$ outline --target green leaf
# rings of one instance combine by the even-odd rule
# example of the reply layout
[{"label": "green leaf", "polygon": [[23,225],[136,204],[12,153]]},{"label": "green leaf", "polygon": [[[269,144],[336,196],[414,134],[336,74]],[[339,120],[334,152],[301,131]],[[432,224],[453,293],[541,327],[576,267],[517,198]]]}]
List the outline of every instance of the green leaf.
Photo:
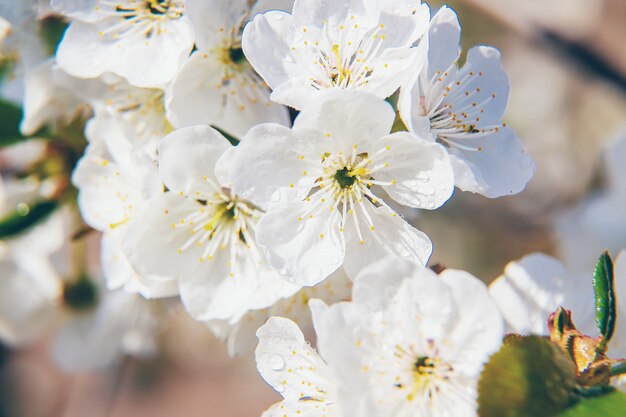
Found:
[{"label": "green leaf", "polygon": [[15,211],[0,220],[0,239],[4,239],[12,237],[24,232],[47,218],[59,207],[60,202],[54,201],[42,201],[31,206],[21,203]]},{"label": "green leaf", "polygon": [[616,391],[614,391],[608,394],[596,397],[583,399],[574,405],[558,415],[558,417],[622,417],[626,416],[626,394]]},{"label": "green leaf", "polygon": [[604,252],[599,259],[595,269],[593,282],[595,297],[595,306],[596,312],[595,316],[599,331],[603,338],[602,343],[604,347],[611,339],[613,335],[615,326],[617,309],[614,288],[613,263],[608,252]]},{"label": "green leaf", "polygon": [[511,339],[495,354],[491,357],[482,372],[478,387],[479,397],[478,401],[479,407],[478,413],[480,417],[550,417],[563,410],[574,401],[576,385],[574,365],[562,352],[556,344],[540,336],[529,336]]}]

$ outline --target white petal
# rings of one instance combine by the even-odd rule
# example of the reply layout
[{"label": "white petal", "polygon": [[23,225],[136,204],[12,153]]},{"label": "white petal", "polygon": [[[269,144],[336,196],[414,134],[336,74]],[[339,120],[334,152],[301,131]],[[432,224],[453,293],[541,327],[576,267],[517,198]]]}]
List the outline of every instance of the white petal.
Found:
[{"label": "white petal", "polygon": [[343,234],[339,231],[340,215],[337,210],[330,211],[327,207],[322,207],[318,210],[311,212],[312,201],[282,203],[271,207],[257,224],[257,242],[266,249],[269,263],[284,274],[291,281],[302,286],[309,286],[314,285],[323,280],[340,267],[344,259],[345,247]]},{"label": "white petal", "polygon": [[385,309],[394,298],[400,286],[404,280],[414,275],[415,271],[420,265],[410,260],[393,256],[389,256],[373,263],[369,263],[367,267],[362,270],[355,279],[352,294],[352,302],[366,306],[367,310],[374,311]]},{"label": "white petal", "polygon": [[301,403],[305,408],[307,402],[323,405],[329,393],[333,390],[330,370],[314,349],[306,342],[302,333],[296,324],[286,318],[273,317],[256,332],[260,342],[255,353],[258,371],[265,380],[271,386],[286,399],[295,402],[302,399]]},{"label": "white petal", "polygon": [[89,225],[101,231],[112,230],[128,221],[133,202],[141,199],[141,186],[140,179],[123,172],[115,162],[107,158],[107,153],[102,143],[94,143],[89,146],[85,155],[79,162],[73,174],[72,181],[79,189],[78,203],[83,217]]},{"label": "white petal", "polygon": [[123,248],[131,264],[139,275],[150,276],[179,277],[197,264],[200,264],[199,258],[192,263],[181,259],[185,256],[177,251],[189,240],[189,229],[182,232],[172,227],[172,223],[177,223],[199,208],[199,203],[173,193],[168,192],[151,200],[145,209],[129,222],[124,231],[124,235],[121,239]]},{"label": "white petal", "polygon": [[281,11],[272,11],[256,16],[244,29],[242,40],[242,48],[246,57],[251,64],[273,90],[288,79],[301,73],[302,71],[291,57],[291,48],[296,30],[291,15]]},{"label": "white petal", "polygon": [[167,23],[167,29],[160,35],[154,35],[148,39],[141,33],[128,36],[121,36],[112,41],[107,38],[111,35],[99,35],[100,32],[105,32],[111,27],[119,23],[115,17],[91,24],[75,20],[70,24],[57,51],[56,58],[61,68],[73,76],[84,78],[93,78],[110,71],[127,79],[131,84],[141,87],[160,87],[172,80],[184,58],[190,53],[193,43],[193,31],[187,18],[183,16],[179,20]]},{"label": "white petal", "polygon": [[290,199],[301,200],[308,194],[317,178],[321,173],[321,168],[308,161],[312,159],[317,160],[323,154],[322,150],[317,151],[318,143],[323,142],[323,138],[317,137],[314,132],[294,132],[283,126],[272,124],[262,124],[251,129],[229,158],[232,158],[233,167],[231,173],[232,186],[235,192],[242,197],[262,206],[266,206],[269,202],[275,202],[286,196],[282,191],[294,191]]},{"label": "white petal", "polygon": [[451,75],[445,79],[450,81],[449,90],[442,103],[451,105],[451,111],[455,113],[456,119],[461,123],[474,124],[477,129],[500,125],[507,106],[510,86],[508,77],[502,65],[500,52],[496,48],[485,46],[477,46],[469,50],[465,65],[459,70],[454,69],[449,71]]},{"label": "white petal", "polygon": [[432,18],[428,35],[429,46],[428,57],[428,79],[432,79],[438,70],[442,73],[452,66],[459,56],[460,52],[459,44],[460,46],[461,27],[456,13],[450,8],[444,4]]},{"label": "white petal", "polygon": [[454,168],[456,185],[462,190],[479,193],[487,197],[492,198],[519,193],[523,190],[533,175],[535,166],[534,161],[525,152],[523,144],[514,131],[507,127],[502,127],[499,131],[480,138],[465,140],[463,144],[478,148],[474,150],[466,150],[452,146],[448,150],[451,155],[452,164]]},{"label": "white petal", "polygon": [[566,288],[569,274],[560,261],[543,254],[536,253],[527,256],[516,262],[512,262],[507,265],[503,275],[492,283],[489,290],[500,309],[509,327],[516,333],[547,335],[547,320],[549,315],[564,304]]},{"label": "white petal", "polygon": [[[240,320],[247,311],[254,309],[260,309],[270,306],[279,300],[296,292],[300,288],[284,281],[277,272],[264,265],[259,265],[251,256],[232,259],[226,250],[216,255],[214,259],[205,261],[205,267],[191,272],[180,279],[180,290],[183,303],[192,316],[198,320],[228,320],[232,325]],[[237,266],[231,276],[231,266],[235,261]]]},{"label": "white petal", "polygon": [[332,28],[354,16],[353,20],[357,22],[362,26],[369,26],[378,21],[380,12],[379,6],[375,0],[354,0],[326,2],[322,2],[314,0],[299,0],[294,3],[293,12],[294,19],[299,26],[310,26],[323,27],[326,23]]},{"label": "white petal", "polygon": [[495,300],[491,297],[485,284],[467,272],[450,269],[445,269],[438,277],[449,286],[454,301],[460,313],[459,318],[453,329],[448,335],[449,344],[455,345],[460,352],[456,359],[464,369],[477,375],[480,369],[476,364],[480,365],[487,361],[489,355],[496,352],[500,347],[504,333],[504,322]]},{"label": "white petal", "polygon": [[[176,128],[201,124],[214,125],[238,138],[242,137],[254,125],[266,122],[277,123],[288,126],[290,122],[287,108],[269,101],[269,90],[245,63],[240,64],[240,69],[228,68],[220,61],[215,52],[204,52],[200,51],[193,54],[185,63],[171,86],[167,101],[168,117]],[[224,81],[225,70],[232,72],[232,78]]]},{"label": "white petal", "polygon": [[380,22],[383,26],[381,33],[385,35],[385,44],[389,47],[393,48],[398,47],[408,47],[417,42],[422,35],[427,31],[430,19],[430,9],[427,4],[411,0],[377,0],[380,6],[382,11],[380,18]]},{"label": "white petal", "polygon": [[139,293],[148,299],[155,298],[170,297],[178,294],[178,285],[176,281],[162,277],[155,279],[142,279],[132,267],[122,249],[118,236],[114,236],[108,232],[102,235],[101,248],[101,260],[102,270],[108,290],[114,290],[124,287],[126,291]]},{"label": "white petal", "polygon": [[417,48],[397,48],[385,50],[377,60],[372,70],[372,74],[368,79],[368,83],[363,87],[363,91],[369,92],[381,98],[385,98],[390,96],[402,86],[407,84],[415,72],[420,70],[423,63],[420,52],[423,50]]},{"label": "white petal", "polygon": [[227,139],[214,129],[208,126],[195,126],[179,129],[169,134],[162,140],[159,150],[159,171],[162,179],[168,189],[174,192],[192,196],[198,191],[213,190],[210,181],[217,186],[217,180],[214,171],[216,162],[224,152],[231,147]]},{"label": "white petal", "polygon": [[[58,318],[58,310],[54,304],[57,294],[52,293],[45,287],[40,286],[37,280],[21,268],[9,258],[0,259],[0,339],[5,343],[11,346],[22,346],[33,341],[37,338],[42,336],[46,330],[50,328]],[[39,260],[30,258],[30,262],[39,262]],[[61,291],[57,282],[57,292]]]},{"label": "white petal", "polygon": [[383,186],[388,195],[401,204],[417,208],[430,209],[438,208],[450,198],[454,189],[454,174],[448,153],[441,145],[425,141],[407,132],[399,132],[379,139],[379,146],[384,147],[388,150],[379,157],[372,160],[373,165],[384,163],[389,165],[375,174],[375,178],[381,181],[392,182],[392,184]]},{"label": "white petal", "polygon": [[360,206],[367,211],[367,215],[372,219],[373,231],[366,221],[366,217],[358,210],[361,234],[357,232],[356,226],[352,218],[348,217],[346,228],[346,251],[344,267],[348,275],[352,280],[366,266],[362,260],[367,259],[370,263],[382,259],[389,255],[399,256],[413,261],[420,265],[425,265],[432,252],[432,245],[430,239],[422,232],[414,228],[398,215],[385,207],[374,207],[370,202],[365,202]]},{"label": "white petal", "polygon": [[364,92],[334,89],[323,92],[300,113],[294,123],[294,130],[317,130],[329,135],[328,140],[337,150],[352,151],[352,144],[374,141],[388,134],[395,119],[395,112],[390,104],[380,98]]},{"label": "white petal", "polygon": [[233,0],[229,1],[215,0],[187,0],[185,4],[185,12],[193,24],[197,48],[202,50],[221,46],[221,41],[229,36],[231,28],[237,29],[243,17],[248,11],[248,0]]}]

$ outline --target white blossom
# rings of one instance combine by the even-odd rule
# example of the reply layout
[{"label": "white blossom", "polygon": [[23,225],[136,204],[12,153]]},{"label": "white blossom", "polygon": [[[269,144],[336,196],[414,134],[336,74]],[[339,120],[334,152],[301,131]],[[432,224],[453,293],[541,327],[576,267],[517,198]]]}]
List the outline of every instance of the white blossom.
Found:
[{"label": "white blossom", "polygon": [[73,173],[73,181],[79,190],[78,202],[83,218],[90,226],[103,233],[101,252],[103,272],[109,289],[124,287],[131,292],[139,292],[148,297],[162,297],[176,294],[178,290],[175,280],[160,274],[140,275],[133,269],[121,247],[121,239],[131,221],[138,215],[153,196],[163,193],[163,189],[156,166],[147,154],[135,149],[120,126],[119,121],[112,115],[103,115],[88,122],[86,133],[91,142]]},{"label": "white blossom", "polygon": [[601,252],[606,249],[616,252],[626,247],[626,188],[626,134],[626,130],[622,130],[608,142],[603,154],[602,162],[605,185],[602,189],[591,192],[580,201],[558,216],[555,220],[555,229],[559,253],[569,268],[576,270],[589,270]]},{"label": "white blossom", "polygon": [[525,152],[522,143],[513,130],[501,121],[507,105],[509,90],[508,78],[502,67],[499,50],[486,46],[478,46],[469,50],[466,63],[460,69],[456,62],[460,55],[459,45],[461,29],[456,14],[444,5],[431,20],[429,32],[425,38],[429,43],[427,64],[416,73],[409,88],[403,90],[398,106],[401,116],[409,130],[444,145],[450,154],[455,173],[455,183],[461,190],[479,193],[491,198],[520,192],[532,176],[535,164]]},{"label": "white blossom", "polygon": [[112,72],[127,79],[129,83],[141,87],[161,87],[172,80],[183,61],[190,53],[194,42],[194,33],[189,20],[185,13],[185,0],[53,0],[52,4],[55,10],[71,18],[71,22],[57,50],[56,59],[62,69],[74,76],[82,78],[95,78],[106,72]]},{"label": "white blossom", "polygon": [[186,10],[195,30],[197,50],[185,62],[168,91],[167,104],[168,116],[176,128],[201,124],[213,125],[237,137],[243,136],[253,125],[263,122],[273,122],[289,126],[290,121],[287,109],[270,101],[268,87],[252,68],[246,59],[241,48],[241,35],[243,27],[252,16],[260,11],[258,5],[270,6],[273,2],[261,1],[256,3],[245,0],[228,1],[218,0],[187,0]]},{"label": "white blossom", "polygon": [[353,278],[364,265],[363,260],[373,261],[389,254],[401,255],[424,265],[431,253],[431,243],[426,235],[412,227],[381,199],[380,187],[393,199],[404,205],[428,209],[439,207],[450,197],[453,189],[453,176],[447,153],[440,145],[423,140],[407,132],[389,134],[395,114],[389,103],[367,93],[350,91],[330,91],[309,105],[297,118],[292,130],[275,124],[261,124],[250,130],[240,145],[233,150],[233,187],[241,196],[267,208],[257,227],[257,242],[268,251],[270,263],[293,281],[303,285],[315,285],[343,265],[349,277]]},{"label": "white blossom", "polygon": [[331,89],[363,90],[384,98],[393,94],[409,76],[418,56],[418,49],[411,46],[428,30],[429,8],[418,0],[365,0],[339,1],[295,0],[292,14],[280,11],[272,11],[259,15],[245,27],[242,44],[246,57],[273,90],[271,97],[274,101],[302,110],[320,90]]},{"label": "white blossom", "polygon": [[273,407],[273,415],[304,416],[332,415],[371,416],[475,416],[478,378],[483,365],[491,354],[499,349],[504,332],[502,319],[484,284],[466,272],[447,269],[439,275],[408,260],[391,257],[367,267],[355,280],[352,301],[329,306],[318,300],[311,301],[320,357],[304,343],[296,325],[284,319],[274,318],[258,330],[257,366],[264,379],[284,397],[283,402]]},{"label": "white blossom", "polygon": [[199,320],[225,319],[234,324],[249,310],[268,307],[281,298],[292,294],[300,288],[284,281],[277,272],[266,265],[263,254],[255,244],[256,223],[261,213],[257,206],[241,198],[229,188],[230,163],[217,164],[223,153],[231,147],[226,138],[207,125],[178,129],[163,139],[159,151],[159,170],[161,179],[169,191],[151,199],[144,211],[131,222],[125,232],[122,244],[134,268],[142,275],[160,274],[173,277],[177,280],[182,302],[193,317]]}]

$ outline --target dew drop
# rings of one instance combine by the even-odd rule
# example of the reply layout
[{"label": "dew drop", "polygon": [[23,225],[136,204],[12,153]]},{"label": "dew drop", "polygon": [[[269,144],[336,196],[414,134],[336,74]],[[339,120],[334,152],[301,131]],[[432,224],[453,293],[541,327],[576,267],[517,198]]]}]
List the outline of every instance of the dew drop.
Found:
[{"label": "dew drop", "polygon": [[275,354],[276,355],[272,355],[269,359],[269,365],[273,371],[282,371],[285,367],[285,362],[282,356]]},{"label": "dew drop", "polygon": [[285,389],[284,385],[280,384],[274,387],[274,388],[278,393],[282,393],[286,390]]},{"label": "dew drop", "polygon": [[28,215],[30,211],[30,208],[27,203],[21,202],[19,203],[18,203],[16,207],[16,211],[19,216],[23,217]]}]

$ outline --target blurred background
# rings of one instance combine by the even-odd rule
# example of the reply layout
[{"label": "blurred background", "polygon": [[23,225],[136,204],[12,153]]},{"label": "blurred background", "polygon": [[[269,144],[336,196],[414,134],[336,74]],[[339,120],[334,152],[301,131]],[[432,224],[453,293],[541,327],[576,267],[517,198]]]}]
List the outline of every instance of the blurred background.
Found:
[{"label": "blurred background", "polygon": [[[512,88],[506,120],[519,134],[537,165],[535,176],[525,191],[518,195],[494,200],[459,192],[440,210],[415,215],[415,224],[430,236],[436,247],[431,262],[469,271],[487,283],[497,277],[507,263],[535,251],[558,255],[553,225],[557,218],[592,192],[604,186],[601,153],[606,143],[626,127],[626,0],[451,0],[446,3],[458,12],[463,30],[463,50],[477,44],[490,44],[501,50]],[[159,355],[149,360],[125,359],[106,372],[90,374],[64,374],[55,367],[48,355],[48,339],[17,352],[0,345],[0,417],[48,417],[203,416],[256,417],[279,398],[257,374],[252,353],[242,358],[229,359],[223,344],[211,336],[205,326],[193,322],[181,311],[173,310],[169,315]],[[431,1],[431,8],[437,9],[443,2]]]}]

